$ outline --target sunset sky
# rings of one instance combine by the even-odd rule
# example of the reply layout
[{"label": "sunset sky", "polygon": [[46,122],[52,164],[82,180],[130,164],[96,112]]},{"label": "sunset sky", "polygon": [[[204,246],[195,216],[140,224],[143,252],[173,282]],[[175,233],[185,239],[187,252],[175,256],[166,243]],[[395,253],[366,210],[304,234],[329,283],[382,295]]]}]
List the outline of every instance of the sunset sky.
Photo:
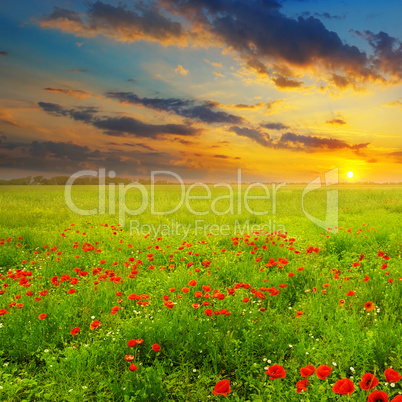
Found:
[{"label": "sunset sky", "polygon": [[215,0],[95,1],[19,0],[0,3],[0,179],[37,175],[69,175],[79,170],[105,168],[123,176],[148,178],[152,170],[171,170],[187,180],[212,181],[236,179],[237,168],[242,168],[244,180],[299,182],[309,181],[337,166],[344,181],[349,170],[355,172],[352,181],[402,182],[402,0],[379,1]]}]

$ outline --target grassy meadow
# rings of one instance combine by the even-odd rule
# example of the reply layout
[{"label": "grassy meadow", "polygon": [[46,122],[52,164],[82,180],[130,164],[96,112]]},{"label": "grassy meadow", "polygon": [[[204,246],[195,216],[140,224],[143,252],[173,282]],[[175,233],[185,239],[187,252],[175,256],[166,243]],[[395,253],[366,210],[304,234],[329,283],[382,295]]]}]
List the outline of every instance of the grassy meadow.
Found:
[{"label": "grassy meadow", "polygon": [[[268,200],[250,200],[247,209],[243,203],[245,185],[236,193],[231,207],[227,189],[211,187],[212,199],[190,199],[191,211],[184,205],[168,216],[152,214],[150,203],[139,216],[120,215],[118,190],[106,192],[105,214],[82,216],[70,211],[66,205],[63,186],[0,186],[0,401],[192,401],[225,400],[242,401],[368,401],[373,391],[385,391],[390,402],[402,394],[402,382],[392,369],[402,374],[402,224],[402,185],[339,186],[339,229],[327,231],[313,224],[302,212],[302,185],[288,185],[277,189],[275,202],[272,191]],[[155,186],[155,208],[158,212],[174,209],[182,196],[178,185]],[[98,186],[73,186],[72,201],[81,209],[99,208]],[[320,220],[325,217],[326,194],[324,189],[308,193],[304,201],[306,210]],[[131,190],[126,193],[126,208],[138,209],[142,201],[138,191]],[[192,195],[206,195],[206,189],[194,188]],[[263,195],[260,189],[254,188],[249,195]],[[378,393],[371,400],[387,400]],[[219,214],[211,213],[212,200]],[[378,381],[366,376],[370,372]]]}]

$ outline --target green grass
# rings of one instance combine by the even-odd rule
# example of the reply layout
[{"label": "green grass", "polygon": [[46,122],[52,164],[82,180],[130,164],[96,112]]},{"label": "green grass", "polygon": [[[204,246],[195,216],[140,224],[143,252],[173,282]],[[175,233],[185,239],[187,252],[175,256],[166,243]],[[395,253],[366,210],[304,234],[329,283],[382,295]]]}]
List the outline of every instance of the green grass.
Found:
[{"label": "green grass", "polygon": [[[336,235],[320,229],[305,217],[301,208],[302,186],[287,186],[278,190],[275,215],[271,200],[252,200],[249,204],[254,211],[269,211],[265,215],[254,215],[243,206],[239,212],[236,193],[232,213],[195,216],[184,206],[171,215],[153,215],[149,207],[139,216],[127,216],[120,227],[118,213],[88,216],[77,216],[66,207],[63,186],[1,186],[0,191],[0,252],[1,296],[0,310],[5,308],[7,313],[0,316],[0,401],[203,401],[224,399],[212,394],[215,384],[222,379],[229,379],[232,392],[227,397],[239,401],[335,401],[349,398],[333,393],[332,385],[342,378],[351,378],[356,388],[349,400],[365,402],[370,392],[360,389],[359,382],[365,372],[373,373],[380,381],[375,389],[384,390],[391,399],[401,391],[402,380],[392,386],[385,381],[384,370],[391,367],[402,372],[401,313],[402,243],[401,214],[402,186],[339,186],[339,231]],[[300,368],[310,364],[332,366],[332,371],[327,380],[320,380],[314,373],[309,379],[308,392],[296,393],[296,382],[301,380]],[[172,210],[180,199],[179,187],[169,185],[156,187],[156,207],[160,210]],[[74,186],[73,199],[79,208],[95,209],[98,204],[97,186]],[[323,220],[325,211],[325,191],[308,193],[304,202],[309,213]],[[157,233],[130,233],[130,219],[160,229]],[[265,371],[273,364],[283,365],[287,377],[271,381]],[[210,211],[212,200],[193,200],[190,207],[197,211]],[[127,192],[128,208],[138,208],[141,202],[135,190]],[[178,223],[191,227],[188,233],[169,234],[166,229]],[[235,233],[249,225],[266,225],[267,232]],[[213,225],[228,225],[228,235],[208,235],[215,230]],[[228,199],[216,202],[218,211],[230,210]],[[228,194],[224,188],[212,189],[212,199]],[[130,364],[123,357],[132,354],[137,371],[129,371]],[[225,309],[232,314],[205,315],[207,307],[217,312]],[[127,297],[132,294],[143,295],[144,306]],[[127,346],[128,340],[143,338],[143,345]],[[204,231],[193,228],[198,218],[208,228]],[[377,308],[367,313],[363,305],[371,300]],[[20,281],[24,271],[33,273],[27,276],[29,288]],[[95,319],[100,321],[100,327],[91,331],[90,325]],[[165,306],[164,296],[175,303],[172,309]],[[215,289],[225,296],[222,300],[212,297]],[[84,242],[93,245],[93,250],[83,251]],[[306,253],[309,246],[320,248],[318,252]],[[80,326],[80,332],[73,337],[69,331]],[[273,296],[266,290],[273,287],[280,293]],[[159,353],[151,350],[154,343],[161,345]],[[196,189],[192,194],[204,195],[206,190]],[[74,268],[89,272],[81,277]],[[261,292],[262,298],[254,297],[254,289]],[[41,313],[47,313],[47,319],[38,320]],[[112,315],[113,306],[123,307]],[[279,229],[287,234],[269,233]],[[378,255],[380,249],[389,260]],[[351,290],[356,292],[354,296],[345,295]],[[201,286],[210,286],[208,293]],[[57,275],[56,286],[51,280]],[[227,291],[234,288],[234,296]]]}]

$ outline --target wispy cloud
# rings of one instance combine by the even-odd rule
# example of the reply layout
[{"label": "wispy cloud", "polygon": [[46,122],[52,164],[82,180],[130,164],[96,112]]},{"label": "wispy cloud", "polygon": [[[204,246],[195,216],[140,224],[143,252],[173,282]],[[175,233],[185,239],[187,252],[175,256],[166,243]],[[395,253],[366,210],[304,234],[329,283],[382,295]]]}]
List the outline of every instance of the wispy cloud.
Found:
[{"label": "wispy cloud", "polygon": [[51,92],[59,93],[69,95],[75,97],[79,99],[83,99],[88,98],[92,96],[91,94],[83,90],[75,90],[56,88],[51,88],[47,87],[49,88],[44,88],[44,90]]},{"label": "wispy cloud", "polygon": [[189,72],[189,70],[184,68],[183,66],[179,65],[174,69],[174,71],[175,73],[186,76]]},{"label": "wispy cloud", "polygon": [[218,103],[209,101],[199,102],[194,100],[177,98],[154,98],[140,97],[136,94],[131,92],[107,92],[106,96],[120,101],[121,103],[126,104],[138,105],[160,111],[172,112],[183,117],[211,124],[218,123],[239,124],[245,120],[241,117],[223,111],[217,110]]},{"label": "wispy cloud", "polygon": [[126,116],[112,117],[98,116],[99,109],[92,107],[79,107],[71,109],[65,108],[58,104],[42,102],[37,104],[46,112],[52,115],[62,117],[69,117],[74,120],[83,122],[102,130],[105,134],[120,137],[131,136],[141,138],[154,138],[165,135],[193,136],[199,134],[201,130],[194,128],[189,124],[152,124],[143,122],[135,118]]}]

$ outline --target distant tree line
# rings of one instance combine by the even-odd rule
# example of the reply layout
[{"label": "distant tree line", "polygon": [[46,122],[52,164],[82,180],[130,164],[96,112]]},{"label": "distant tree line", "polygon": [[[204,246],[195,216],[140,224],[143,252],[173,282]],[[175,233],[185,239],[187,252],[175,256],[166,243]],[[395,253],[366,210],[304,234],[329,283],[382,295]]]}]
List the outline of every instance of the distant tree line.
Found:
[{"label": "distant tree line", "polygon": [[[68,176],[55,176],[51,178],[46,178],[43,176],[26,176],[28,177],[5,180],[0,180],[0,185],[65,185],[70,177]],[[121,183],[126,185],[132,183],[137,182],[144,185],[151,184],[151,180],[147,180],[143,179],[135,180],[124,178],[117,177],[113,178],[105,177],[105,184],[114,183],[116,184]],[[98,185],[100,180],[96,177],[79,177],[74,181],[73,185]],[[167,181],[159,180],[154,183],[158,185],[175,184]]]}]

